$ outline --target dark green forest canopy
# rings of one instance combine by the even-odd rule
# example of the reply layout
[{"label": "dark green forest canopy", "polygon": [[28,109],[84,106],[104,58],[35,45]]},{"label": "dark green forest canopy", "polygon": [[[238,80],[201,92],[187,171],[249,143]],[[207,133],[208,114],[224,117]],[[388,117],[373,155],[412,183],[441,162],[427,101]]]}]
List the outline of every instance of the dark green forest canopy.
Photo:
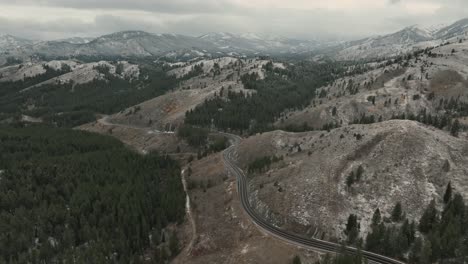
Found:
[{"label": "dark green forest canopy", "polygon": [[179,222],[183,219],[185,198],[180,177],[180,168],[174,161],[161,157],[154,153],[142,156],[129,150],[120,142],[112,138],[80,131],[38,126],[22,128],[0,127],[0,263],[50,263],[55,261],[59,263],[75,258],[76,263],[127,263],[132,262],[141,256],[143,251],[161,242],[161,231],[169,222]]}]

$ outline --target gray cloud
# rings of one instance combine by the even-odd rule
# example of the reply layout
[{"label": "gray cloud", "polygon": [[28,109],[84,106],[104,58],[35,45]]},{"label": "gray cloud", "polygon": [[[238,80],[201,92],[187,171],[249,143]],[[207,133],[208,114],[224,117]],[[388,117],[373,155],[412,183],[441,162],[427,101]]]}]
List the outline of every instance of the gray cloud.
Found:
[{"label": "gray cloud", "polygon": [[95,26],[95,24],[71,19],[61,19],[49,22],[40,22],[22,19],[12,20],[4,17],[0,17],[0,32],[4,34],[9,34],[25,38],[36,39],[58,39],[68,35],[65,33],[70,32],[77,36],[87,36],[90,31],[89,29]]},{"label": "gray cloud", "polygon": [[[256,6],[256,0],[246,1],[241,4],[232,0],[172,0],[168,1],[132,0],[42,0],[39,5],[35,0],[16,0],[13,4],[5,0],[0,0],[0,8],[23,8],[40,7],[43,13],[35,17],[24,17],[11,15],[6,11],[0,19],[0,32],[31,38],[46,39],[76,36],[96,36],[122,30],[141,30],[160,33],[169,32],[193,35],[222,31],[238,33],[247,32],[269,33],[301,38],[318,38],[338,36],[348,38],[356,38],[371,35],[389,33],[414,24],[427,24],[450,23],[467,16],[468,12],[468,0],[451,0],[449,4],[444,0],[374,0],[383,3],[383,8],[377,5],[371,8],[358,6],[361,0],[355,0],[356,8],[345,9],[341,8],[299,8],[308,1],[290,0],[297,5],[267,6],[258,4],[258,8],[248,8],[245,3]],[[431,10],[427,12],[419,12],[427,6]],[[438,7],[437,10],[431,11],[432,6]],[[336,6],[341,0],[334,0]],[[62,8],[65,14],[60,14]]]},{"label": "gray cloud", "polygon": [[[40,6],[58,7],[84,9],[106,9],[133,10],[150,11],[160,13],[188,14],[199,13],[232,12],[243,11],[238,5],[232,5],[229,1],[221,0],[171,0],[169,1],[135,0],[56,0],[40,0]],[[28,5],[38,5],[37,0],[16,0],[14,4],[27,6]],[[4,0],[0,0],[0,3],[10,4],[12,1]]]}]

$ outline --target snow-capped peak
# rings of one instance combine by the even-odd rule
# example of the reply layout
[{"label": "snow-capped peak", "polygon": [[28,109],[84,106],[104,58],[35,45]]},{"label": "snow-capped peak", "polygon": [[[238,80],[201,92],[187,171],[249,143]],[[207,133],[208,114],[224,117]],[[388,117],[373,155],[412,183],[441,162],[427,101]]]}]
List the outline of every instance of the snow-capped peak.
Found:
[{"label": "snow-capped peak", "polygon": [[402,31],[409,32],[416,34],[420,36],[428,39],[432,39],[433,37],[433,33],[429,28],[418,25],[414,25],[407,27]]}]

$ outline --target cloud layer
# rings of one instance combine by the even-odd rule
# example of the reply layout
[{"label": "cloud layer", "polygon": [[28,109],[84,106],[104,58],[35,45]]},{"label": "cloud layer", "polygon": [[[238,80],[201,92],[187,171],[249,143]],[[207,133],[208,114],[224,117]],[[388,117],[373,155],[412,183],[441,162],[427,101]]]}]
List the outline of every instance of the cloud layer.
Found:
[{"label": "cloud layer", "polygon": [[143,30],[151,32],[169,32],[193,35],[222,31],[267,33],[302,38],[344,37],[351,38],[392,32],[409,25],[418,24],[426,25],[452,22],[468,16],[468,0],[330,0],[326,1],[294,0],[285,1],[279,0],[102,0],[18,0],[14,1],[0,0],[0,10],[6,11],[0,13],[0,33],[17,35],[23,37],[39,39],[53,39],[74,36],[94,36],[124,30]]}]

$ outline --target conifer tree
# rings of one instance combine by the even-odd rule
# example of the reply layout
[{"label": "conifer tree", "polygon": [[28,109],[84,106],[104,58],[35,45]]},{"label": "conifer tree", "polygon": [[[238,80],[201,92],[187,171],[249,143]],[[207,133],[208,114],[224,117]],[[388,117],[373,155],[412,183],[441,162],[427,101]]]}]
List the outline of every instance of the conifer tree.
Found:
[{"label": "conifer tree", "polygon": [[395,222],[399,222],[401,220],[403,212],[402,211],[402,207],[401,202],[397,202],[392,212],[392,220]]},{"label": "conifer tree", "polygon": [[444,193],[444,197],[443,199],[445,204],[449,204],[447,203],[451,200],[452,196],[452,191],[451,182],[449,182],[446,188],[445,195]]}]

